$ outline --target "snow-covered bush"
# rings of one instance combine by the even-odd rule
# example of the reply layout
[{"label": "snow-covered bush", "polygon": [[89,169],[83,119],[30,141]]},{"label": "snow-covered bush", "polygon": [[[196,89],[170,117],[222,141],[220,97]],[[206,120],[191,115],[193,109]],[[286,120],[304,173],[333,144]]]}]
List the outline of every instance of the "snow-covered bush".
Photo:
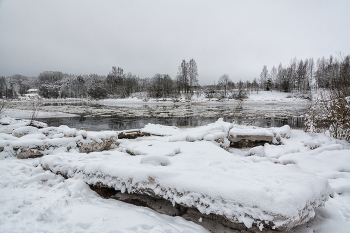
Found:
[{"label": "snow-covered bush", "polygon": [[107,97],[107,93],[105,89],[102,85],[101,83],[97,83],[97,82],[93,84],[88,90],[88,94],[91,98],[96,99],[103,99]]},{"label": "snow-covered bush", "polygon": [[340,93],[334,92],[322,92],[319,97],[315,98],[311,103],[305,115],[305,131],[312,132],[323,132],[328,131],[331,137],[340,139],[344,139],[350,142],[350,103],[345,96]]}]

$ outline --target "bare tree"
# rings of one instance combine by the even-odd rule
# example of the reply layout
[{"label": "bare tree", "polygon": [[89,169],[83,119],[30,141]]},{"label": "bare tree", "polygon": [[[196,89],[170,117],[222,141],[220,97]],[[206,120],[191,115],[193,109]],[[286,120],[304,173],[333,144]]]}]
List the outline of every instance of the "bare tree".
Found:
[{"label": "bare tree", "polygon": [[148,88],[148,96],[154,98],[165,98],[170,97],[173,92],[174,92],[173,87],[173,81],[168,74],[161,74],[157,73],[159,74],[155,74],[153,78],[150,81]]},{"label": "bare tree", "polygon": [[195,60],[192,58],[188,63],[188,68],[189,84],[191,93],[193,93],[193,88],[198,85],[198,69]]},{"label": "bare tree", "polygon": [[177,79],[180,93],[181,91],[187,93],[189,90],[189,86],[188,69],[188,63],[186,63],[185,59],[183,59],[180,66],[179,66],[178,70]]},{"label": "bare tree", "polygon": [[[314,62],[313,58],[309,58],[308,63],[307,71],[308,73],[308,82],[310,86],[310,89],[313,85],[313,81],[314,69]],[[316,90],[317,92],[317,89]]]},{"label": "bare tree", "polygon": [[124,73],[122,68],[120,67],[113,66],[111,71],[109,73],[105,81],[106,81],[106,85],[108,93],[109,94],[115,94],[122,95],[123,89]]},{"label": "bare tree", "polygon": [[252,83],[252,85],[256,92],[258,93],[259,89],[259,85],[257,80],[255,77]]},{"label": "bare tree", "polygon": [[224,88],[224,97],[226,97],[227,91],[228,86],[231,80],[232,79],[230,79],[228,74],[226,74],[222,75],[219,79],[218,84]]},{"label": "bare tree", "polygon": [[279,91],[282,92],[282,88],[283,80],[285,74],[285,70],[282,65],[281,62],[278,67],[277,76],[277,81],[278,79],[277,83]]},{"label": "bare tree", "polygon": [[260,75],[260,85],[263,90],[265,90],[265,86],[267,81],[268,76],[268,72],[267,67],[268,66],[264,65],[263,69]]},{"label": "bare tree", "polygon": [[270,76],[272,84],[272,88],[271,86],[272,89],[277,89],[277,85],[278,87],[277,82],[278,84],[277,79],[278,75],[277,68],[274,66],[273,66],[270,72]]}]

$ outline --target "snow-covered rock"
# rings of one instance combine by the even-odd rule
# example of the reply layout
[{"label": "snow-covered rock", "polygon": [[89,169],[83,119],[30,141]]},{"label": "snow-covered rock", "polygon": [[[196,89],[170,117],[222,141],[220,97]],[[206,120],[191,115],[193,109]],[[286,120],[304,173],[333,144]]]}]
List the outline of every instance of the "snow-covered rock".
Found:
[{"label": "snow-covered rock", "polygon": [[173,131],[168,141],[174,142],[179,141],[186,141],[191,142],[200,141],[204,140],[213,142],[219,145],[224,148],[229,148],[230,144],[227,138],[229,130],[233,127],[233,124],[228,122],[224,122],[222,117],[215,122],[207,125],[194,128],[186,129],[182,129],[177,131]]},{"label": "snow-covered rock", "polygon": [[243,147],[250,147],[259,145],[263,145],[266,143],[272,143],[274,138],[274,134],[268,129],[252,127],[244,127],[236,125],[236,126],[232,128],[229,132],[228,140],[230,141],[231,145],[231,146],[240,148]]},{"label": "snow-covered rock", "polygon": [[[240,157],[234,157],[229,153],[210,142],[205,141],[189,142],[179,141],[173,143],[180,147],[181,153],[171,157],[155,157],[148,160],[147,156],[130,156],[126,153],[121,151],[111,151],[109,155],[83,155],[76,153],[49,155],[41,158],[40,162],[44,168],[66,176],[81,179],[90,184],[94,185],[101,184],[124,192],[148,195],[165,199],[182,206],[194,208],[198,210],[204,215],[212,214],[222,216],[231,222],[244,223],[247,228],[255,227],[282,230],[287,230],[304,223],[315,216],[315,208],[323,205],[332,191],[328,184],[327,179],[303,172],[294,164],[285,165],[268,162],[261,164],[250,162]],[[170,162],[165,166],[154,166],[162,158],[167,158]],[[148,163],[144,161],[153,161]]]},{"label": "snow-covered rock", "polygon": [[79,150],[82,153],[89,153],[95,151],[101,151],[109,149],[116,141],[118,136],[118,132],[111,131],[95,132],[87,132],[83,130],[77,130],[73,128],[69,128],[68,126],[53,127],[39,128],[26,125],[27,121],[11,121],[15,123],[7,126],[2,131],[6,133],[0,133],[0,135],[3,139],[0,144],[4,156],[12,155],[22,159],[40,157],[46,154],[52,153],[53,150],[66,151],[73,149]]}]

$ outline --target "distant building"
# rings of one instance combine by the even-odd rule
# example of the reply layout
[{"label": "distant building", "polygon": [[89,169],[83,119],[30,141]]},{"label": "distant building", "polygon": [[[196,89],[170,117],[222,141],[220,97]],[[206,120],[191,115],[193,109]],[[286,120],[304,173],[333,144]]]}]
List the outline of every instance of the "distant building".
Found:
[{"label": "distant building", "polygon": [[38,89],[28,89],[27,92],[27,94],[38,94]]},{"label": "distant building", "polygon": [[28,89],[27,91],[27,95],[26,93],[24,99],[36,99],[40,98],[40,97],[38,93],[38,89]]}]

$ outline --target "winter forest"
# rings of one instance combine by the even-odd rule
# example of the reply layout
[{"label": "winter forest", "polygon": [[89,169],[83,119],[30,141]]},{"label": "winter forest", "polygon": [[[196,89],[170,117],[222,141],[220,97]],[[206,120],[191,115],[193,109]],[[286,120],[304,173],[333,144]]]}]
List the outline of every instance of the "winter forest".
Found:
[{"label": "winter forest", "polygon": [[173,78],[168,74],[156,74],[152,77],[146,78],[141,78],[137,75],[130,72],[126,72],[120,67],[113,66],[107,76],[103,76],[95,74],[83,75],[66,74],[59,71],[45,71],[41,73],[36,77],[27,77],[17,74],[6,77],[0,77],[0,98],[17,98],[26,94],[28,89],[38,89],[40,97],[47,98],[91,98],[95,99],[112,98],[124,98],[132,96],[138,93],[143,93],[143,98],[173,98],[175,101],[181,94],[185,94],[189,99],[191,95],[204,95],[208,98],[214,98],[221,99],[226,98],[243,99],[253,91],[258,92],[261,90],[274,90],[296,94],[300,94],[306,98],[310,98],[311,89],[316,92],[320,89],[332,90],[332,92],[348,96],[350,91],[350,55],[344,56],[340,54],[338,57],[318,58],[316,61],[312,58],[302,60],[292,59],[289,65],[277,64],[269,70],[267,66],[264,66],[258,78],[251,80],[233,82],[228,73],[218,77],[213,83],[213,85],[199,85],[199,72],[194,58],[187,62],[183,60],[178,68],[177,76]]}]

